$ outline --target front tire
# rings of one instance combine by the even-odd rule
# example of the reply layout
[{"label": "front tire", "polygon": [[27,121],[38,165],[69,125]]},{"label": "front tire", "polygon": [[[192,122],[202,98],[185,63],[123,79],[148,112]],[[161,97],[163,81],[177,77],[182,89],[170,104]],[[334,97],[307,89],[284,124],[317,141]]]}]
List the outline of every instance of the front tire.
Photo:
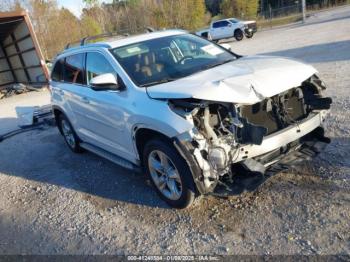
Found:
[{"label": "front tire", "polygon": [[60,131],[63,136],[66,143],[71,150],[76,153],[80,153],[84,151],[83,150],[80,146],[79,143],[79,139],[76,134],[71,124],[68,119],[64,114],[60,114],[58,117],[58,126]]},{"label": "front tire", "polygon": [[241,41],[243,39],[244,35],[242,31],[243,30],[238,29],[237,30],[236,29],[234,33],[234,37],[237,41]]},{"label": "front tire", "polygon": [[180,154],[179,154],[171,143],[162,139],[152,139],[146,145],[143,154],[143,161],[146,171],[146,172],[158,194],[166,203],[172,207],[179,208],[185,208],[190,206],[193,202],[196,195],[195,187],[191,172],[186,162]]},{"label": "front tire", "polygon": [[254,33],[250,32],[248,33],[246,33],[246,37],[248,38],[252,38],[254,35]]}]

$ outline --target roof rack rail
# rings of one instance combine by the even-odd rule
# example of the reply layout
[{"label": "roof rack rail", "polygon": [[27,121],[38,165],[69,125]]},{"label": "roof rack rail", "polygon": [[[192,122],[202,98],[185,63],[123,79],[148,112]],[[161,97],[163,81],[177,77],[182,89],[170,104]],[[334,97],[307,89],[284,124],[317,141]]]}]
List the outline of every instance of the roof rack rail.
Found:
[{"label": "roof rack rail", "polygon": [[65,50],[71,48],[73,44],[79,43],[81,41],[77,41],[69,43],[65,46],[64,50],[65,48]]},{"label": "roof rack rail", "polygon": [[148,33],[154,32],[158,31],[152,27],[147,27],[145,28]]},{"label": "roof rack rail", "polygon": [[71,48],[73,44],[80,44],[76,46],[85,46],[88,42],[88,41],[97,39],[107,37],[112,37],[116,36],[125,37],[129,36],[126,34],[115,33],[108,32],[106,33],[100,34],[92,36],[88,36],[81,39],[81,40],[70,43],[68,43],[65,47],[65,49]]},{"label": "roof rack rail", "polygon": [[[69,49],[74,44],[79,44],[80,46],[84,46],[86,45],[88,41],[95,40],[100,38],[111,37],[115,37],[119,36],[121,38],[127,37],[131,35],[129,33],[111,32],[107,32],[101,34],[90,36],[85,37],[78,41],[72,42],[73,43],[68,43],[65,47],[65,49]],[[146,27],[143,29],[145,29],[147,33],[155,32],[156,31],[154,28],[150,27]]]},{"label": "roof rack rail", "polygon": [[130,35],[128,34],[122,34],[122,35],[118,33],[113,33],[107,32],[109,33],[98,34],[100,35],[89,36],[82,39],[81,38],[80,45],[83,46],[87,44],[87,41],[93,40],[106,37],[115,37],[113,36],[127,37]]}]

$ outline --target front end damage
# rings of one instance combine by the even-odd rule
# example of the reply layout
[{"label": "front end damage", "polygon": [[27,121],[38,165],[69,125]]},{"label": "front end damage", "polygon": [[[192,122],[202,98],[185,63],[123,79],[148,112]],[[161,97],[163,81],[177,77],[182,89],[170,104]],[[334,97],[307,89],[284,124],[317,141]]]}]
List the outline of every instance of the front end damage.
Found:
[{"label": "front end damage", "polygon": [[321,96],[325,85],[315,75],[310,78],[303,82],[301,86],[291,89],[269,98],[262,98],[260,102],[253,104],[237,104],[206,101],[195,99],[169,99],[169,106],[175,112],[193,123],[194,127],[190,132],[182,134],[174,139],[174,143],[178,150],[186,160],[192,172],[198,191],[202,194],[212,193],[221,195],[238,194],[247,190],[253,190],[273,174],[289,168],[302,161],[310,159],[319,153],[330,142],[330,138],[325,137],[322,125],[332,102],[331,98]]}]

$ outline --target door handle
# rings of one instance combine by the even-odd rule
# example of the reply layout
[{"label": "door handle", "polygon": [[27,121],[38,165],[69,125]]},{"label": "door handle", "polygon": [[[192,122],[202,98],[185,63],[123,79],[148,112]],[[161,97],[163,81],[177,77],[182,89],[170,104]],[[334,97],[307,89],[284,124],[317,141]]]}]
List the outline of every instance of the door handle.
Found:
[{"label": "door handle", "polygon": [[88,104],[90,103],[89,99],[85,97],[82,97],[81,100],[83,103]]}]

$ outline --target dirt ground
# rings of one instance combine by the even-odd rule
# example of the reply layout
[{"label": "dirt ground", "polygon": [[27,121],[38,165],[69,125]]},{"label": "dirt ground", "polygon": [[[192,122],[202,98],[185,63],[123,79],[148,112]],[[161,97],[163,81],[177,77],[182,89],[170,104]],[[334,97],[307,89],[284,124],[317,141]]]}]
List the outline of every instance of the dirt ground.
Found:
[{"label": "dirt ground", "polygon": [[[260,54],[290,56],[310,63],[316,67],[329,87],[327,91],[334,101],[330,117],[326,123],[328,135],[333,141],[318,158],[293,171],[276,175],[263,185],[256,192],[233,198],[221,199],[210,197],[204,198],[192,208],[180,211],[168,208],[157,196],[143,176],[123,169],[90,153],[77,155],[70,152],[56,128],[49,127],[44,130],[25,133],[4,141],[0,145],[0,254],[207,254],[318,254],[325,255],[340,254],[345,255],[350,253],[350,92],[350,7],[315,14],[305,25],[295,25],[259,32],[251,39],[245,39],[240,42],[230,42],[234,51],[240,54]],[[4,124],[2,115],[0,125]]]}]

